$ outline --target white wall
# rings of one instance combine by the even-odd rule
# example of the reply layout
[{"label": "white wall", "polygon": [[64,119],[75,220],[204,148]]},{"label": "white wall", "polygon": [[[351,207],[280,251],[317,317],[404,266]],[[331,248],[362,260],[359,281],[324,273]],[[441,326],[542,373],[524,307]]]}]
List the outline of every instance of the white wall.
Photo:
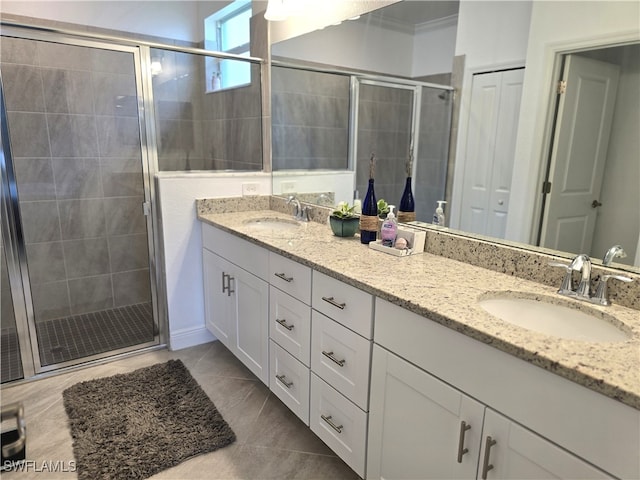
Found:
[{"label": "white wall", "polygon": [[413,52],[411,77],[420,77],[435,74],[448,73],[452,71],[453,61],[455,50],[457,30],[457,23],[458,17],[455,15],[435,21],[422,24],[417,26],[413,41]]},{"label": "white wall", "polygon": [[169,346],[174,350],[210,341],[215,338],[205,329],[202,260],[201,222],[196,218],[195,200],[199,198],[210,198],[242,196],[242,182],[259,182],[259,195],[267,195],[271,193],[271,178],[269,174],[257,172],[253,174],[231,174],[217,173],[189,174],[161,173],[157,174],[158,184],[158,195],[161,211],[165,263],[164,268],[164,275],[166,283],[167,307],[169,322]]},{"label": "white wall", "polygon": [[534,229],[532,220],[535,211],[542,166],[545,158],[543,143],[549,118],[550,100],[553,90],[553,62],[556,54],[578,48],[584,48],[624,41],[640,41],[640,1],[566,1],[535,1],[532,7],[526,66],[512,185],[518,185],[517,189],[512,189],[509,218],[507,224],[507,239],[529,242]]},{"label": "white wall", "polygon": [[532,1],[500,1],[462,0],[459,7],[455,55],[465,55],[463,82],[459,98],[460,108],[452,198],[449,217],[451,228],[458,228],[460,219],[463,183],[466,164],[466,146],[470,108],[472,82],[474,73],[487,72],[499,69],[519,67],[525,65],[532,5]]},{"label": "white wall", "polygon": [[415,33],[360,21],[354,22],[346,21],[337,26],[331,26],[305,34],[290,40],[272,44],[272,55],[314,62],[351,69],[370,71],[396,76],[414,77],[451,72],[455,47],[457,16],[453,16],[419,25]]},{"label": "white wall", "polygon": [[[4,14],[13,14],[108,29],[131,32],[186,41],[201,42],[203,29],[198,11],[200,2],[191,0],[183,1],[170,0],[153,2],[141,0],[133,1],[58,1],[54,0],[44,1],[40,0],[28,1],[2,0],[0,8]],[[211,2],[223,4],[228,2]]]},{"label": "white wall", "polygon": [[531,7],[532,2],[528,0],[518,1],[500,1],[462,0],[459,5],[455,55],[465,55],[465,69],[474,69],[501,65],[523,61],[526,55]]},{"label": "white wall", "polygon": [[272,55],[293,58],[335,66],[405,76],[410,76],[412,72],[412,62],[413,42],[411,34],[404,32],[388,30],[362,22],[347,21],[336,27],[327,27],[322,30],[317,30],[291,40],[272,44]]}]

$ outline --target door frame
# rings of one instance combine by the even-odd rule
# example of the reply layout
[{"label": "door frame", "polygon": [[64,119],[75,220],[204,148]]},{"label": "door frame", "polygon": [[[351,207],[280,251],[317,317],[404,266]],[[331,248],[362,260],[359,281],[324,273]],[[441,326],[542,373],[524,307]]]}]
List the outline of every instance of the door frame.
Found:
[{"label": "door frame", "polygon": [[[544,207],[543,202],[542,184],[548,177],[549,164],[553,146],[554,132],[557,104],[557,85],[562,77],[563,63],[564,56],[591,50],[616,47],[633,44],[640,42],[640,38],[636,32],[626,32],[619,35],[615,35],[594,37],[548,45],[545,49],[545,56],[548,74],[544,79],[549,82],[547,86],[547,97],[543,112],[544,118],[539,162],[535,167],[537,174],[531,175],[532,179],[527,184],[525,190],[533,193],[529,200],[533,203],[528,233],[530,245],[539,245]],[[513,224],[508,230],[512,235],[516,230]],[[523,222],[518,229],[524,228]]]},{"label": "door frame", "polygon": [[[30,285],[27,266],[26,250],[20,247],[24,242],[15,244],[22,276],[23,294],[25,301],[24,327],[17,326],[19,333],[21,327],[26,331],[19,339],[25,380],[55,371],[146,348],[154,348],[166,345],[168,336],[168,325],[166,293],[164,289],[163,270],[164,261],[161,240],[160,214],[156,197],[157,185],[153,179],[158,170],[156,135],[152,89],[150,46],[114,37],[85,35],[65,31],[25,25],[6,25],[2,24],[2,35],[36,41],[41,41],[130,53],[133,55],[136,88],[143,182],[144,205],[140,207],[145,209],[149,263],[149,279],[153,317],[156,328],[153,341],[65,362],[42,366],[39,354]],[[18,200],[16,191],[14,212],[18,211],[18,217],[14,216],[16,222],[20,221],[19,217]],[[16,230],[21,231],[21,222]],[[12,242],[16,241],[19,237],[13,237]],[[11,228],[16,229],[15,223]]]}]

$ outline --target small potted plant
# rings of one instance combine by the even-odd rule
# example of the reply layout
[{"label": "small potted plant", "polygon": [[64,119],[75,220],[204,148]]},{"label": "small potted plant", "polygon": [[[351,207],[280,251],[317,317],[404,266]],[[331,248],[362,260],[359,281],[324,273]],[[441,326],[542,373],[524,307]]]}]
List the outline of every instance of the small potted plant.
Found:
[{"label": "small potted plant", "polygon": [[354,206],[349,206],[348,202],[339,202],[335,209],[331,214],[329,219],[331,228],[334,234],[335,235],[341,237],[353,237],[359,228],[359,217],[354,211]]},{"label": "small potted plant", "polygon": [[378,217],[384,220],[389,212],[389,206],[387,202],[383,199],[379,199],[377,202],[377,209]]}]

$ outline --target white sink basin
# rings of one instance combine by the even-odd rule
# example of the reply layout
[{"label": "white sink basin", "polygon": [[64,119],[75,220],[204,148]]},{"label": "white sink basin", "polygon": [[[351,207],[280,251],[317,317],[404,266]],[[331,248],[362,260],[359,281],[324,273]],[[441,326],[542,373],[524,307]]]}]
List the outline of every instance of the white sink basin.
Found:
[{"label": "white sink basin", "polygon": [[272,217],[262,217],[248,220],[244,222],[250,228],[258,230],[277,231],[290,231],[299,228],[300,223],[292,219],[288,219]]},{"label": "white sink basin", "polygon": [[536,299],[503,297],[494,297],[479,300],[479,305],[490,314],[512,324],[534,331],[555,337],[592,342],[621,342],[629,339],[630,335],[614,324],[616,321],[612,317],[608,319],[597,311],[593,314],[565,306],[559,305]]}]

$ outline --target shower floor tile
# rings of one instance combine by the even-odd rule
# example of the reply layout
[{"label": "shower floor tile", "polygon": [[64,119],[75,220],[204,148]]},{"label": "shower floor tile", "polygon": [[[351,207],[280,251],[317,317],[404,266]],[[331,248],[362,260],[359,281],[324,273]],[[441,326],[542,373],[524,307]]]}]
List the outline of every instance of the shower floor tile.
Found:
[{"label": "shower floor tile", "polygon": [[139,344],[153,341],[156,331],[151,304],[145,303],[56,319],[38,322],[37,331],[40,359],[43,366],[55,364],[90,356]]},{"label": "shower floor tile", "polygon": [[17,333],[15,328],[2,329],[0,337],[0,371],[1,383],[17,380],[23,377],[21,360]]}]

